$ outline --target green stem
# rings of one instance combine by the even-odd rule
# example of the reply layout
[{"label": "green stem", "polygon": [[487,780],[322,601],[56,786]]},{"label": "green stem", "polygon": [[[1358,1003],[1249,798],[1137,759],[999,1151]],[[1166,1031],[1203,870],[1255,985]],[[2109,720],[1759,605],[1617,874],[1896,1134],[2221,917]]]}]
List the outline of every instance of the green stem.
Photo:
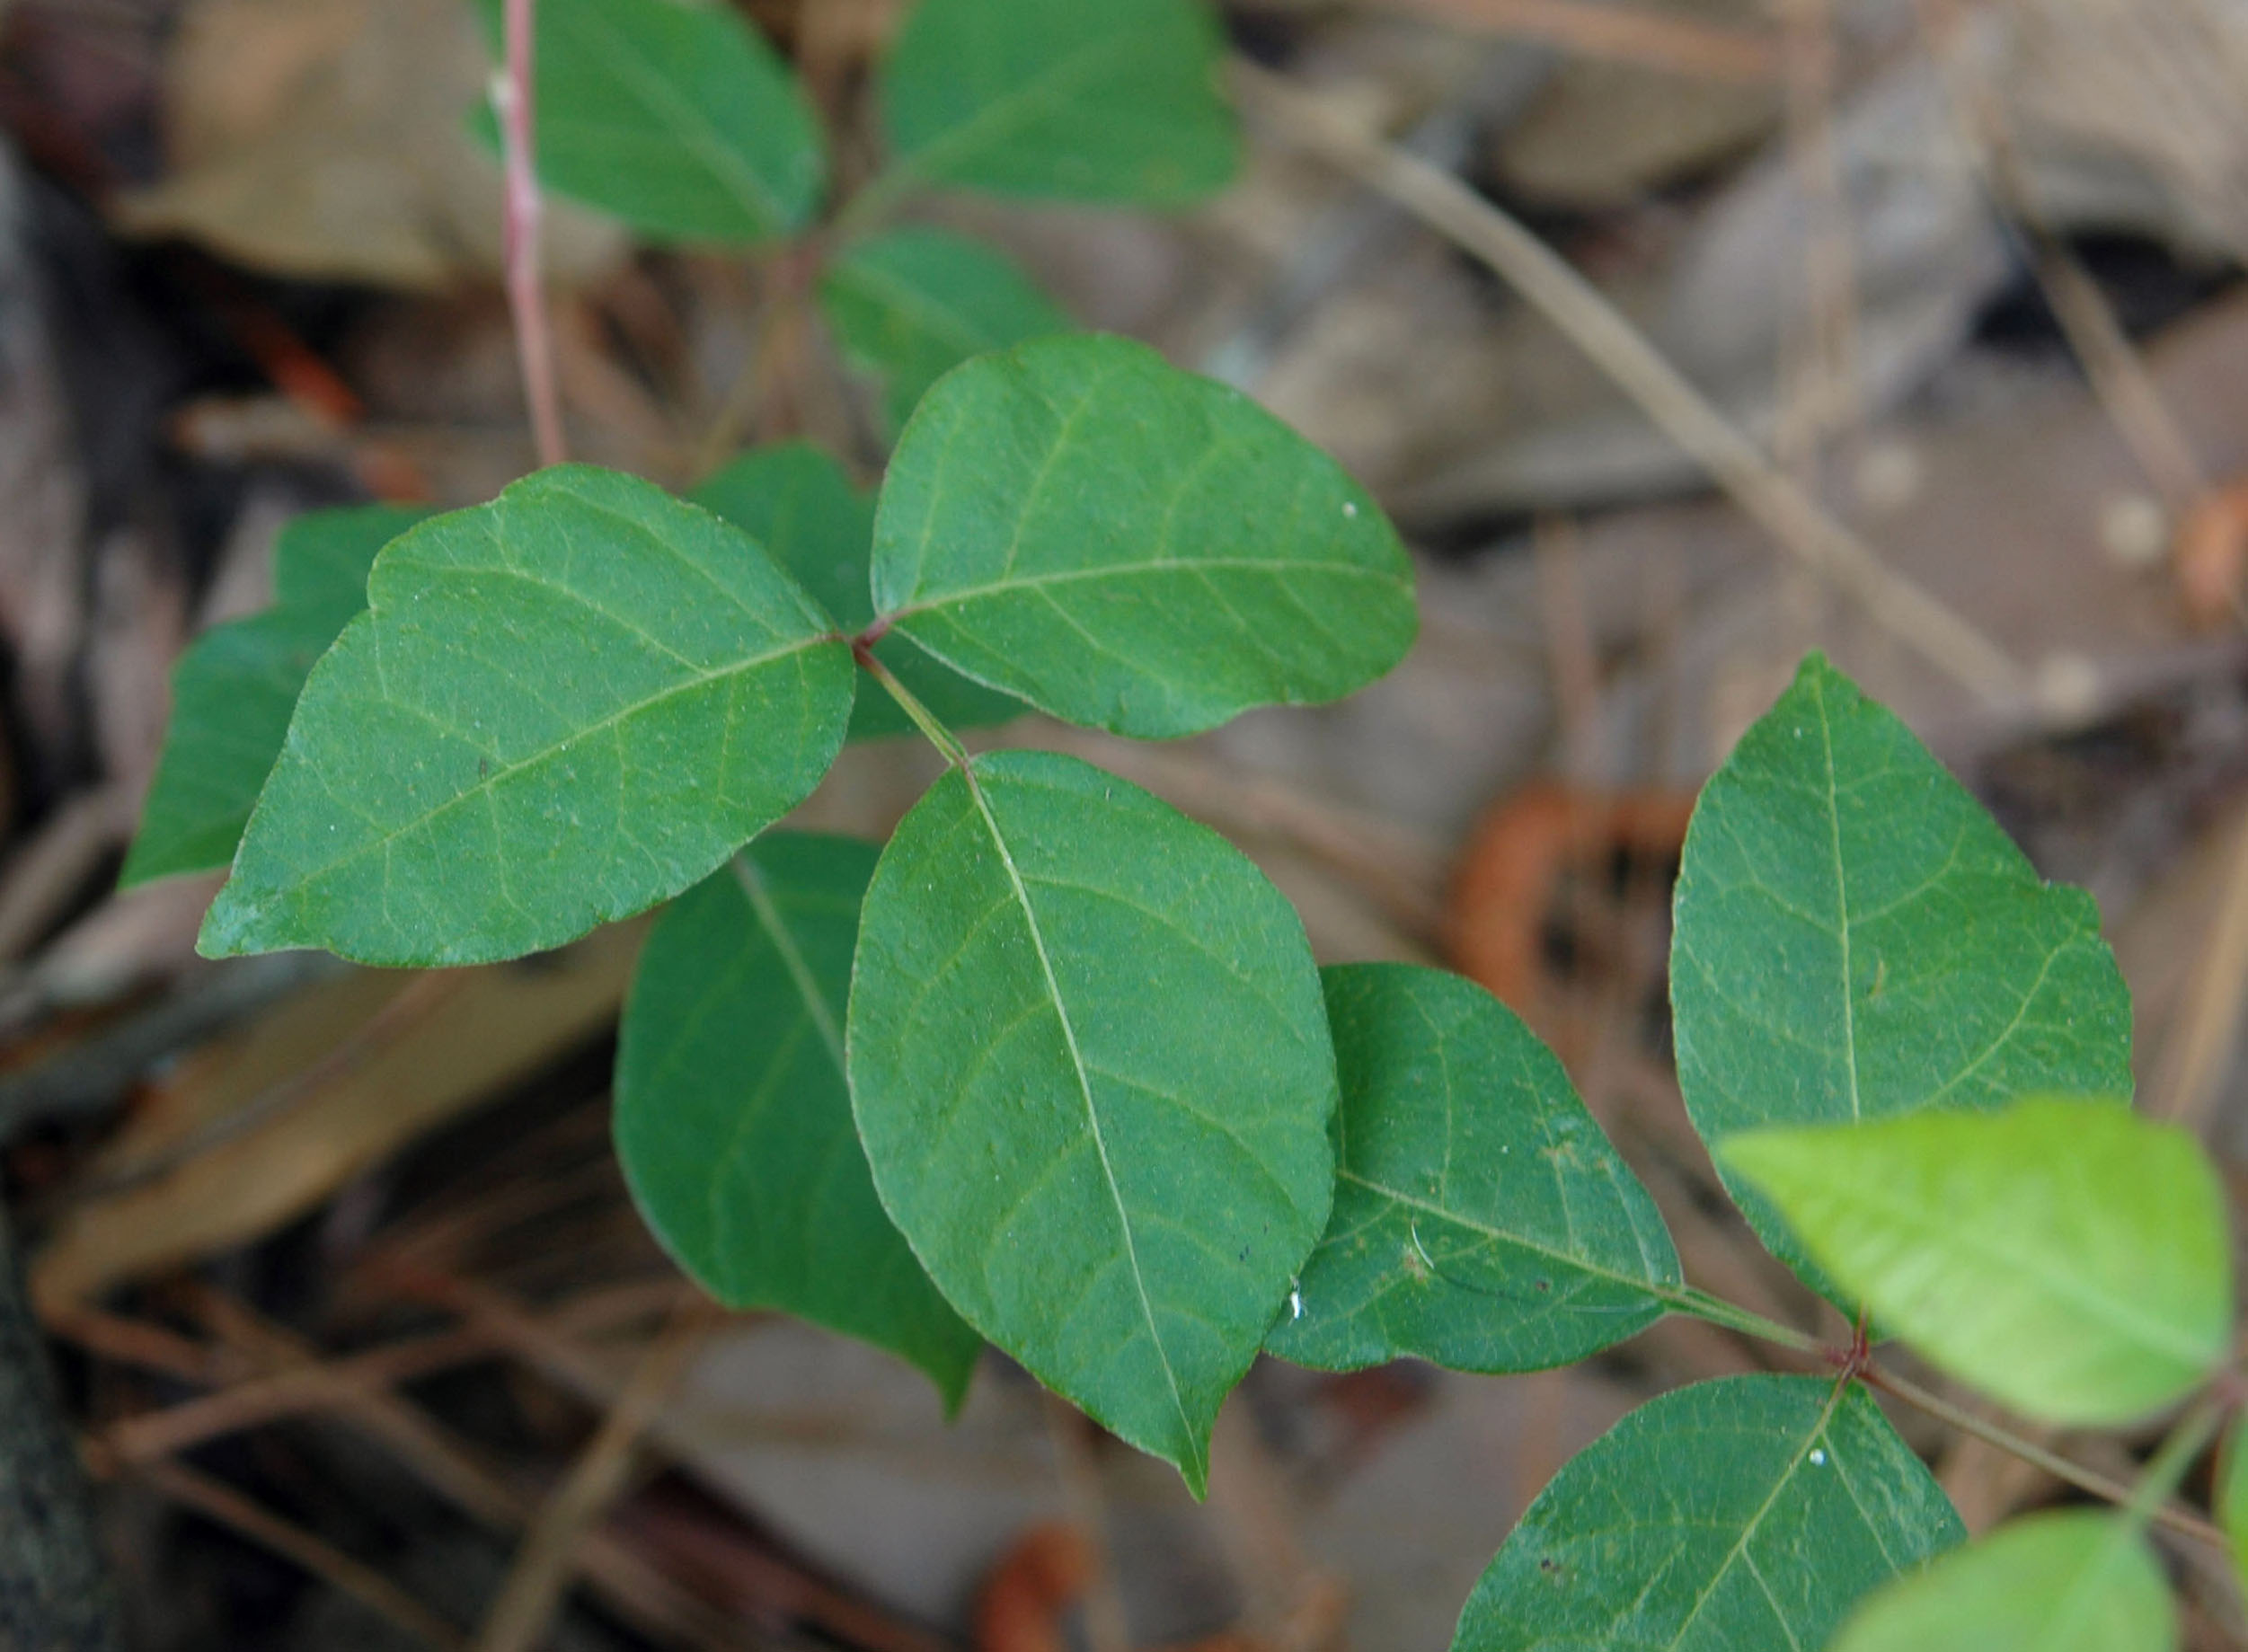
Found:
[{"label": "green stem", "polygon": [[894,164],[882,172],[845,202],[830,223],[830,234],[837,243],[853,239],[876,226],[922,184],[918,172],[909,164]]},{"label": "green stem", "polygon": [[[2144,1500],[2144,1511],[2137,1516],[2184,1536],[2227,1550],[2230,1539],[2214,1524],[2165,1500],[2207,1437],[2203,1434],[2173,1471],[2164,1460],[2185,1431],[2173,1436],[2137,1488],[2077,1463],[1950,1402],[1909,1380],[1870,1363],[1857,1374],[1865,1385],[1890,1395],[1956,1429],[2022,1460],[2059,1480],[2129,1510]],[[2155,1479],[2155,1466],[2171,1477],[2167,1485]]]},{"label": "green stem", "polygon": [[1659,1293],[1673,1311],[1801,1353],[1818,1355],[1827,1351],[1818,1338],[1701,1290],[1689,1286]]},{"label": "green stem", "polygon": [[2158,1516],[2162,1508],[2223,1424],[2227,1407],[2216,1399],[2204,1399],[2174,1427],[2146,1467],[2123,1511],[2126,1521],[2136,1528]]},{"label": "green stem", "polygon": [[874,655],[872,643],[863,636],[852,640],[852,649],[858,664],[872,676],[899,705],[919,730],[951,764],[968,773],[969,757],[957,738]]}]

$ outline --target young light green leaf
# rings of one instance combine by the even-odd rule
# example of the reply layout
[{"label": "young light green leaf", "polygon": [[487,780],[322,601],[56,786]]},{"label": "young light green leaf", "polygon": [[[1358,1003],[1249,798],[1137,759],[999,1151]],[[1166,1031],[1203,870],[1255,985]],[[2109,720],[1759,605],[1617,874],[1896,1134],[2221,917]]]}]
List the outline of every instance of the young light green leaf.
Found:
[{"label": "young light green leaf", "polygon": [[1411,565],[1380,508],[1324,455],[1234,391],[1170,367],[1149,348],[1120,339],[1077,334],[1033,341],[959,367],[926,396],[900,441],[880,500],[873,563],[873,600],[902,632],[960,671],[1066,720],[1145,738],[1206,730],[1255,705],[1334,700],[1384,674],[1403,657],[1417,629]]},{"label": "young light green leaf", "polygon": [[1460,1620],[1453,1652],[1726,1652],[1823,1646],[1859,1599],[1964,1537],[1958,1517],[1931,1474],[1859,1387],[1813,1377],[1750,1376],[1713,1381],[1676,1391],[1639,1408],[1564,1467],[1531,1506],[1481,1579]]},{"label": "young light green leaf", "polygon": [[881,101],[894,169],[916,181],[1013,196],[1161,208],[1190,205],[1225,188],[1239,167],[1237,127],[1218,87],[1223,45],[1216,17],[1199,0],[922,0],[910,13],[882,72]]},{"label": "young light green leaf", "polygon": [[926,1372],[954,1409],[964,1395],[982,1342],[939,1294],[881,1206],[854,1124],[841,1035],[861,905],[878,857],[874,846],[844,839],[776,833],[761,840],[665,911],[645,944],[624,1015],[616,1068],[614,1127],[618,1158],[641,1211],[667,1250],[698,1283],[730,1308],[774,1307],[895,1352]]},{"label": "young light green leaf", "polygon": [[[1934,1109],[1986,1109],[2028,1093],[2129,1095],[2130,1003],[2088,895],[2043,882],[2000,828],[1898,720],[1814,654],[1772,711],[1752,728],[1703,792],[1688,835],[1676,901],[1670,979],[1679,1082],[1695,1126],[1713,1147],[1747,1128],[1871,1121]],[[1763,1240],[1801,1273],[1805,1259],[1770,1209],[1744,1190],[1720,1154],[1720,1171]]]},{"label": "young light green leaf", "polygon": [[940,230],[909,226],[852,245],[833,263],[819,288],[822,312],[848,358],[883,381],[890,428],[900,430],[929,388],[950,369],[976,356],[1071,328],[1069,318],[1012,261],[982,243]]},{"label": "young light green leaf", "polygon": [[[873,620],[869,571],[874,517],[873,498],[857,489],[834,457],[808,444],[789,443],[750,452],[711,476],[690,497],[757,539],[849,633],[863,632]],[[892,633],[877,640],[873,653],[946,726],[955,730],[997,726],[1026,713],[1021,702],[963,678],[929,658],[905,636]],[[856,740],[908,733],[914,725],[888,693],[870,690],[856,696],[848,738]]]},{"label": "young light green leaf", "polygon": [[883,1203],[948,1299],[977,1330],[1124,1439],[1176,1465],[1198,1497],[1206,1484],[1209,1430],[1222,1399],[1246,1370],[1325,1222],[1332,1192],[1335,1067],[1315,969],[1299,920],[1284,897],[1226,841],[1128,783],[1068,756],[1013,752],[982,756],[942,779],[904,820],[883,856],[863,909],[846,1040],[856,1118]]},{"label": "young light green leaf", "polygon": [[831,619],[753,542],[717,518],[630,477],[570,465],[518,481],[491,504],[428,521],[392,543],[374,563],[364,612],[313,670],[227,883],[208,914],[199,944],[211,956],[314,946],[369,964],[432,966],[491,961],[555,946],[690,888],[810,792],[839,750],[854,695],[854,667]]},{"label": "young light green leaf", "polygon": [[1474,984],[1445,972],[1401,965],[1331,967],[1322,976],[1341,1082],[1337,1188],[1331,1223],[1266,1345],[1278,1356],[1324,1369],[1350,1370],[1412,1356],[1459,1371],[1518,1372],[1563,1365],[1624,1339],[1662,1316],[1683,1285],[1677,1256],[1658,1210],[1577,1096],[1558,1060],[1511,1012]]},{"label": "young light green leaf", "polygon": [[[808,225],[824,193],[828,162],[818,115],[784,62],[731,5],[704,0],[538,0],[535,45],[536,153],[541,180],[554,190],[618,218],[644,235],[666,241],[746,245],[783,237]],[[495,59],[500,56],[502,0],[478,0]],[[497,125],[489,107],[475,111],[474,123],[488,144],[498,146]]]},{"label": "young light green leaf", "polygon": [[1900,1579],[1868,1600],[1833,1643],[1833,1652],[2173,1652],[2178,1636],[2175,1611],[2160,1567],[2144,1541],[2118,1515],[2092,1509],[2031,1515],[1938,1560],[1921,1574]]},{"label": "young light green leaf", "polygon": [[1865,1126],[1757,1132],[1730,1137],[1718,1151],[1730,1170],[1772,1200],[1818,1264],[1934,1365],[2026,1415],[2063,1425],[2121,1425],[2173,1401],[2211,1374],[2230,1345],[2233,1296],[2225,1201],[2213,1168],[2190,1135],[2104,1103],[2033,1099],[1994,1114],[1927,1113]]},{"label": "young light green leaf", "polygon": [[307,673],[351,617],[365,608],[367,571],[380,548],[428,514],[385,505],[313,511],[288,525],[275,545],[275,603],[263,613],[212,628],[182,656],[173,675],[173,712],[162,756],[144,807],[142,824],[119,880],[126,888],[159,878],[221,869],[232,860],[258,795],[281,749],[285,732]]}]

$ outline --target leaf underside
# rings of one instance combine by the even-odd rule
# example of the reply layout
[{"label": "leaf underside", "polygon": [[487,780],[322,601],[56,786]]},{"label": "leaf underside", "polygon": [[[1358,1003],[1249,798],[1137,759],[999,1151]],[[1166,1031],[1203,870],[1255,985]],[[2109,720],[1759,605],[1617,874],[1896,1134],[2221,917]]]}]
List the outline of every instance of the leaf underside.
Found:
[{"label": "leaf underside", "polygon": [[1206,1483],[1208,1433],[1221,1400],[1248,1367],[1329,1214],[1336,1076],[1315,967],[1294,910],[1235,848],[1137,789],[1071,757],[1019,752],[982,756],[942,778],[903,822],[883,856],[863,914],[846,1042],[858,1126],[885,1206],[948,1299],[986,1337],[1122,1438],[1177,1465],[1198,1496]]},{"label": "leaf underside", "polygon": [[164,749],[145,804],[141,826],[119,878],[122,888],[168,876],[219,870],[232,861],[258,796],[281,749],[292,711],[308,672],[352,616],[365,608],[367,571],[383,545],[425,517],[428,512],[385,505],[321,510],[297,518],[284,530],[275,546],[275,603],[268,611],[215,627],[186,651],[173,675],[173,709]]},{"label": "leaf underside", "polygon": [[[748,246],[784,236],[807,225],[824,194],[828,160],[818,115],[784,62],[753,27],[729,5],[680,4],[678,0],[542,0],[537,9],[535,147],[541,180],[554,190],[616,217],[648,238]],[[488,40],[500,56],[501,0],[479,0]],[[498,146],[497,127],[488,106],[476,111],[474,125],[488,144]]]},{"label": "leaf underside", "polygon": [[1639,1408],[1567,1464],[1532,1506],[1483,1576],[1460,1619],[1453,1652],[1722,1652],[1823,1647],[1859,1599],[1964,1537],[1957,1515],[1923,1463],[1859,1387],[1812,1377],[1744,1375],[1682,1388]]},{"label": "leaf underside", "polygon": [[982,1342],[939,1295],[879,1203],[852,1115],[841,1037],[861,904],[877,861],[875,846],[839,838],[771,834],[671,906],[657,923],[642,951],[622,1024],[613,1125],[619,1160],[641,1211],[667,1249],[698,1283],[730,1308],[774,1307],[897,1353],[927,1373],[953,1409],[963,1396]]},{"label": "leaf underside", "polygon": [[[1676,899],[1670,981],[1679,1081],[1693,1124],[1713,1148],[1743,1129],[1871,1121],[1934,1109],[1987,1109],[2028,1093],[2129,1096],[2131,1087],[2129,1000],[2089,897],[2077,888],[2045,884],[1995,822],[1898,719],[1814,655],[1772,711],[1752,728],[1703,792],[1688,835]],[[1726,1171],[1726,1184],[1767,1245],[1818,1288],[1830,1291],[1769,1207]]]},{"label": "leaf underside", "polygon": [[879,503],[873,564],[873,599],[902,632],[960,671],[1068,721],[1146,738],[1201,732],[1254,705],[1327,702],[1363,687],[1401,659],[1418,629],[1410,562],[1379,508],[1331,459],[1235,391],[1172,368],[1147,347],[1111,337],[1075,335],[1034,340],[960,367],[926,396],[901,439]]},{"label": "leaf underside", "polygon": [[692,887],[810,792],[839,750],[854,695],[854,667],[828,615],[751,541],[715,517],[628,476],[570,465],[518,481],[491,504],[425,522],[386,547],[369,577],[370,610],[353,620],[310,676],[229,879],[207,918],[199,944],[211,956],[314,946],[368,964],[432,966],[491,961],[556,946]]},{"label": "leaf underside", "polygon": [[1892,1330],[1943,1369],[2026,1415],[2062,1425],[2122,1425],[2179,1400],[2222,1362],[2232,1336],[2233,1296],[2225,1198],[2213,1168],[2190,1135],[2096,1101],[2035,1100],[1991,1114],[1922,1114],[1864,1126],[1749,1133],[1728,1141],[1722,1156],[1775,1203],[1815,1259]]},{"label": "leaf underside", "polygon": [[2145,1542],[2117,1515],[2090,1509],[2034,1515],[2011,1523],[1870,1599],[1833,1643],[1832,1652],[2173,1652],[2178,1639],[2176,1614],[2162,1569]]},{"label": "leaf underside", "polygon": [[928,389],[953,367],[976,356],[1071,329],[1070,320],[1012,261],[985,243],[943,231],[912,225],[855,243],[840,254],[822,280],[819,293],[822,313],[851,361],[881,379],[889,429],[900,431]]},{"label": "leaf underside", "polygon": [[1351,1370],[1409,1356],[1466,1372],[1518,1372],[1564,1365],[1624,1339],[1660,1317],[1682,1284],[1678,1259],[1658,1210],[1577,1096],[1558,1060],[1511,1012],[1471,981],[1404,964],[1331,967],[1323,976],[1341,1082],[1337,1193],[1329,1227],[1266,1346],[1279,1356],[1324,1369]]},{"label": "leaf underside", "polygon": [[1217,84],[1224,45],[1216,18],[1199,0],[922,0],[909,13],[881,73],[881,100],[893,164],[919,181],[1003,195],[1157,208],[1190,205],[1225,188],[1239,168],[1237,128]]},{"label": "leaf underside", "polygon": [[[807,444],[789,443],[751,451],[709,477],[691,496],[695,502],[730,522],[759,542],[848,632],[862,632],[873,620],[869,572],[875,507],[872,496],[859,490],[832,455]],[[947,727],[956,730],[998,726],[1027,712],[1022,702],[960,676],[933,659],[902,635],[892,633],[876,642],[875,656]],[[913,723],[893,697],[870,686],[855,699],[848,735],[853,741],[911,733]]]}]

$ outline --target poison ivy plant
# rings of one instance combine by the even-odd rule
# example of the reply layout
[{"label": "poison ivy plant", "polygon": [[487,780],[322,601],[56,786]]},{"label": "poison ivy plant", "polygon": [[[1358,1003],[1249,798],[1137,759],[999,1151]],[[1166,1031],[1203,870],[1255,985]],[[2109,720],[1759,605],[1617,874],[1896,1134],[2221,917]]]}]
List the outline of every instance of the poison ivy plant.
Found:
[{"label": "poison ivy plant", "polygon": [[[875,508],[872,497],[857,490],[836,460],[808,444],[786,444],[748,454],[702,482],[691,498],[759,541],[845,631],[858,633],[874,623],[870,570]],[[1003,723],[1026,711],[1021,702],[967,680],[930,658],[902,634],[883,636],[872,644],[872,654],[950,728],[974,729]],[[851,739],[872,738],[910,732],[913,724],[898,702],[886,693],[860,693],[848,728]]]},{"label": "poison ivy plant", "polygon": [[[819,204],[826,185],[827,151],[816,113],[786,65],[732,6],[703,0],[538,0],[535,58],[538,172],[544,184],[657,240],[735,245],[764,243],[805,229]],[[477,0],[496,58],[500,56],[502,0]],[[485,108],[474,119],[488,145],[498,147],[496,118]]]},{"label": "poison ivy plant", "polygon": [[976,240],[934,229],[907,227],[847,247],[831,264],[819,288],[822,314],[848,357],[882,381],[889,425],[901,430],[925,392],[947,372],[973,357],[1069,329],[1069,320],[1013,261]]},{"label": "poison ivy plant", "polygon": [[1217,84],[1222,43],[1215,15],[1198,0],[1099,0],[1093,4],[1054,4],[1049,0],[921,0],[909,13],[882,72],[880,93],[894,165],[916,181],[1013,196],[1162,207],[1192,204],[1225,186],[1238,166],[1237,130]]},{"label": "poison ivy plant", "polygon": [[1924,1575],[1903,1583],[1869,1602],[1833,1643],[1833,1652],[2169,1652],[2177,1644],[2176,1618],[2162,1571],[2141,1537],[2121,1516],[2074,1511],[2031,1516],[1939,1560]]},{"label": "poison ivy plant", "polygon": [[[1246,400],[1120,340],[1073,335],[1022,273],[972,241],[888,219],[922,187],[1160,207],[1201,199],[1238,163],[1213,13],[1192,0],[923,0],[907,13],[877,85],[889,168],[819,222],[830,146],[792,74],[732,8],[678,0],[540,0],[538,164],[547,182],[663,240],[766,245],[783,321],[814,305],[849,359],[878,376],[898,448],[872,499],[836,460],[799,446],[746,455],[680,502],[647,481],[580,466],[547,470],[464,512],[311,517],[282,545],[275,611],[209,636],[181,667],[178,713],[128,879],[233,861],[200,941],[215,955],[310,945],[371,963],[431,967],[519,957],[660,904],[620,1033],[615,1128],[627,1179],[659,1240],[719,1299],[793,1312],[915,1362],[957,1406],[985,1339],[1203,1490],[1214,1415],[1261,1349],[1338,1371],[1408,1356],[1490,1373],[1566,1364],[1678,1313],[1778,1344],[1822,1375],[1733,1377],[1654,1399],[1562,1470],[1492,1562],[1459,1622],[1460,1650],[2166,1646],[2173,1616],[2143,1539],[2237,1392],[2222,1205],[2199,1148],[2111,1103],[2039,1098],[2129,1094],[2129,1003],[2088,897],[2048,885],[1901,723],[1815,656],[1707,786],[1689,835],[1674,917],[1674,1030],[1686,1112],[1758,1234],[1856,1323],[1828,1343],[1691,1286],[1663,1220],[1543,1045],[1480,988],[1413,967],[1315,966],[1297,914],[1241,852],[1148,794],[1072,756],[966,751],[955,732],[1031,710],[1127,737],[1191,736],[1253,708],[1324,702],[1365,687],[1403,656],[1418,623],[1409,561],[1380,509],[1333,463]],[[1877,1387],[2009,1443],[1880,1363],[1878,1330],[1996,1399],[2062,1423],[2129,1418],[2204,1389],[2118,1515],[2046,1515],[1961,1550],[1958,1515],[1868,1392]],[[885,847],[766,831],[812,792],[846,740],[912,729],[946,764]],[[2012,1442],[2047,1471],[2109,1490],[2048,1450]],[[2236,1465],[2220,1481],[2228,1525],[2248,1526]]]},{"label": "poison ivy plant", "polygon": [[1267,1347],[1284,1359],[1344,1371],[1413,1355],[1459,1371],[1519,1372],[1565,1365],[1627,1338],[1664,1315],[1683,1287],[1678,1259],[1658,1210],[1577,1097],[1560,1063],[1513,1013],[1474,985],[1439,971],[1399,965],[1333,967],[1323,977],[1341,1083],[1334,1214]]},{"label": "poison ivy plant", "polygon": [[873,596],[893,627],[956,669],[1063,720],[1139,738],[1167,738],[1206,730],[1255,705],[1335,700],[1388,671],[1409,647],[1418,627],[1409,564],[1387,519],[1342,470],[1236,392],[1173,370],[1146,347],[1096,336],[1040,340],[975,362],[946,377],[916,412],[889,465],[874,531]]},{"label": "poison ivy plant", "polygon": [[934,1287],[880,1205],[854,1127],[845,1075],[843,1027],[861,906],[878,857],[876,847],[844,839],[771,834],[670,906],[650,935],[633,980],[616,1063],[615,1130],[618,1156],[641,1211],[683,1268],[729,1306],[778,1308],[895,1351],[926,1371],[951,1407],[959,1406],[982,1343]]},{"label": "poison ivy plant", "polygon": [[173,672],[172,719],[165,746],[145,805],[140,829],[119,877],[125,888],[170,875],[220,870],[231,861],[261,788],[279,755],[298,694],[314,663],[363,607],[368,570],[380,549],[426,514],[395,507],[370,506],[314,512],[298,518],[282,533],[274,549],[274,605],[264,613],[213,628],[188,651]]},{"label": "poison ivy plant", "polygon": [[[1875,1121],[1934,1109],[1988,1109],[2029,1093],[2129,1096],[2129,1002],[2089,897],[2080,890],[2045,884],[1991,818],[1895,717],[1814,655],[1770,714],[1751,729],[1703,792],[1689,831],[1676,900],[1671,985],[1679,1082],[1695,1127],[1713,1144],[1755,1127]],[[1719,1170],[1761,1237],[1792,1265],[1805,1259],[1765,1202],[1745,1191],[1721,1153]]]},{"label": "poison ivy plant", "polygon": [[1531,1652],[1531,1648],[1664,1648],[1682,1652],[1821,1647],[1865,1595],[1963,1539],[1959,1519],[1932,1476],[1861,1389],[1823,1378],[1760,1376],[1720,1380],[1680,1390],[1642,1407],[1565,1466],[1528,1510],[1477,1586],[1460,1621],[1454,1652]]},{"label": "poison ivy plant", "polygon": [[2234,1296],[2223,1195],[2213,1169],[2190,1136],[2099,1102],[2029,1100],[1991,1115],[1927,1113],[1856,1128],[1754,1132],[1725,1140],[1722,1160],[1775,1202],[1815,1259],[1879,1318],[1940,1366],[2031,1416],[2064,1425],[2121,1425],[2173,1402],[2209,1378],[2224,1359],[2230,1338]]}]

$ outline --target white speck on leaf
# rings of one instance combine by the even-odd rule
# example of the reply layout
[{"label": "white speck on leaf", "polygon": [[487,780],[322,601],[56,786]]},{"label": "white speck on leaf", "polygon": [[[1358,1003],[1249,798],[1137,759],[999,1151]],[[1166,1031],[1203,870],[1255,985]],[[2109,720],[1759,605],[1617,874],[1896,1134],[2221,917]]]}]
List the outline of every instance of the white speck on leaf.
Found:
[{"label": "white speck on leaf", "polygon": [[1355,503],[1346,501],[1342,507],[1344,517],[1354,519],[1359,516],[1359,508]]},{"label": "white speck on leaf", "polygon": [[1303,1301],[1300,1285],[1291,1289],[1289,1299],[1292,1321],[1300,1320],[1304,1313]]},{"label": "white speck on leaf", "polygon": [[1814,1448],[1809,1454],[1809,1460],[1813,1466],[1824,1466],[1827,1462],[1827,1454],[1823,1448]]}]

